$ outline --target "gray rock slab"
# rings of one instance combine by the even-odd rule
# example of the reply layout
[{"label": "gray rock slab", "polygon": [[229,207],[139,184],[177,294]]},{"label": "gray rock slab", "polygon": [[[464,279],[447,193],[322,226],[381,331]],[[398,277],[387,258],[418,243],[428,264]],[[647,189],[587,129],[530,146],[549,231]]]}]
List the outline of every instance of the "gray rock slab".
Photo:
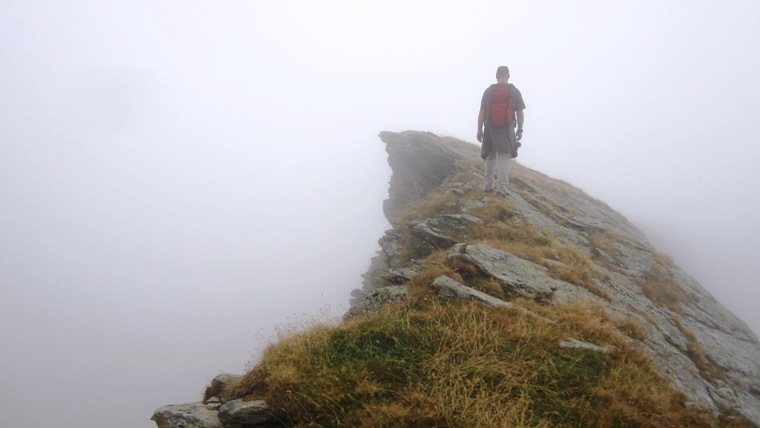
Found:
[{"label": "gray rock slab", "polygon": [[376,310],[386,305],[390,304],[403,302],[407,296],[408,287],[404,285],[392,285],[374,290],[369,293],[362,299],[354,303],[343,318],[349,318],[363,314],[367,312]]},{"label": "gray rock slab", "polygon": [[219,418],[222,422],[225,428],[256,428],[271,427],[275,425],[277,421],[271,416],[269,404],[262,400],[245,401],[239,398],[238,400],[233,400],[223,404],[219,409]]},{"label": "gray rock slab", "polygon": [[409,222],[407,226],[418,241],[416,245],[418,249],[423,250],[427,253],[436,249],[448,248],[457,242],[455,238],[449,235],[452,231],[444,226],[446,225],[432,218],[423,220]]},{"label": "gray rock slab", "polygon": [[451,278],[442,275],[437,277],[432,283],[433,288],[440,297],[447,298],[461,298],[474,300],[492,307],[500,307],[509,309],[515,307],[512,303],[504,301],[475,289],[466,286]]},{"label": "gray rock slab", "polygon": [[554,279],[548,276],[544,267],[517,257],[505,251],[483,244],[471,244],[459,243],[452,247],[448,254],[449,260],[462,260],[473,264],[486,274],[497,280],[512,291],[528,297],[535,297],[539,295],[549,295],[559,288],[574,287],[566,282]]},{"label": "gray rock slab", "polygon": [[227,373],[223,373],[218,375],[214,378],[209,386],[206,390],[204,394],[204,402],[208,402],[209,398],[214,396],[218,397],[221,396],[224,390],[240,381],[242,375],[233,374]]},{"label": "gray rock slab", "polygon": [[455,223],[461,226],[465,226],[471,224],[483,225],[483,220],[476,216],[468,214],[445,214],[440,216],[441,218],[450,220],[450,221]]},{"label": "gray rock slab", "polygon": [[162,406],[155,411],[151,419],[156,422],[158,428],[224,428],[220,420],[219,420],[217,411],[208,409],[205,404],[201,402],[192,403]]},{"label": "gray rock slab", "polygon": [[402,247],[402,236],[400,232],[394,229],[388,229],[385,233],[378,241],[385,259],[386,265],[390,267],[399,267],[403,265],[399,256],[399,252]]},{"label": "gray rock slab", "polygon": [[560,347],[566,348],[581,349],[585,349],[597,352],[607,353],[611,352],[613,348],[609,346],[601,346],[597,345],[570,337],[563,340],[558,341]]},{"label": "gray rock slab", "polygon": [[393,284],[402,284],[415,278],[419,273],[419,268],[415,266],[405,268],[401,268],[389,269],[383,273],[383,279]]},{"label": "gray rock slab", "polygon": [[467,299],[482,303],[488,306],[509,309],[515,308],[525,315],[526,315],[550,324],[554,322],[522,307],[516,307],[513,303],[502,300],[482,292],[466,286],[451,278],[444,275],[441,275],[434,280],[432,284],[433,289],[439,297],[450,299],[460,298],[461,299]]}]

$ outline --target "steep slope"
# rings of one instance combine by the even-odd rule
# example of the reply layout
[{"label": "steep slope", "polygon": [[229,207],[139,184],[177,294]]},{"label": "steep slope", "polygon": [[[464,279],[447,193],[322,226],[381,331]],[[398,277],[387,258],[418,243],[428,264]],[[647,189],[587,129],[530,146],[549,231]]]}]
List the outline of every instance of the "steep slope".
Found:
[{"label": "steep slope", "polygon": [[[556,279],[542,298],[546,302],[565,303],[577,300],[592,300],[602,305],[612,317],[632,320],[645,330],[642,336],[630,340],[652,358],[658,371],[694,403],[718,412],[739,414],[760,425],[760,345],[756,336],[746,325],[718,302],[696,281],[655,250],[643,234],[618,213],[574,187],[514,163],[511,175],[512,193],[505,199],[509,209],[495,223],[500,227],[534,227],[552,242],[552,248],[565,253],[581,253],[573,260],[526,252],[522,255],[546,269],[545,276]],[[386,216],[395,225],[380,241],[383,251],[366,280],[363,291],[353,293],[359,297],[371,295],[373,290],[402,282],[413,264],[399,255],[402,236],[413,236],[417,247],[444,247],[453,242],[469,241],[452,217],[445,218],[440,215],[474,214],[492,199],[479,191],[482,181],[478,147],[440,138],[428,133],[408,131],[401,133],[382,133],[393,172],[389,198],[384,205]],[[453,194],[455,203],[444,206],[443,211],[419,212],[416,219],[401,218],[399,214],[414,201],[420,201],[435,191]],[[488,261],[475,262],[480,270],[495,278],[494,271],[513,271],[506,262],[488,270]],[[502,281],[508,288],[535,298],[536,293],[518,290],[524,286]],[[355,306],[361,307],[361,299],[356,299]]]},{"label": "steep slope", "polygon": [[353,290],[352,307],[338,326],[316,326],[270,346],[258,364],[242,377],[220,376],[207,389],[202,403],[162,407],[153,415],[159,427],[336,426],[760,426],[760,345],[756,336],[696,282],[650,245],[645,236],[620,214],[568,184],[515,164],[511,176],[511,194],[505,197],[482,193],[482,163],[477,146],[425,132],[408,131],[400,133],[381,132],[393,173],[384,211],[392,226],[379,241],[382,251],[373,259],[361,290]]}]

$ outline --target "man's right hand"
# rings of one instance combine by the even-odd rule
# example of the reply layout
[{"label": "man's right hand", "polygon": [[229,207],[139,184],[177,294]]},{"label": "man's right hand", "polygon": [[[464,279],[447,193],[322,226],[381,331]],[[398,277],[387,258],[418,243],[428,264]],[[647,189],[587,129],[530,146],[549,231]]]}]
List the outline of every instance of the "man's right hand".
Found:
[{"label": "man's right hand", "polygon": [[480,129],[477,131],[477,135],[476,137],[478,142],[483,142],[483,133],[482,129]]}]

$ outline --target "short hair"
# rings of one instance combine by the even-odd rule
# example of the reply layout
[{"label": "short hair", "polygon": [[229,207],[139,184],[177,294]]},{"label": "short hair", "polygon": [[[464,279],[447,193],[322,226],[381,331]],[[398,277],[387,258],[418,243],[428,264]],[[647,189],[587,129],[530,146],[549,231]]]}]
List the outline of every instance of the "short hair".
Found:
[{"label": "short hair", "polygon": [[498,75],[507,76],[511,73],[509,73],[509,68],[506,66],[503,65],[498,67],[496,72]]}]

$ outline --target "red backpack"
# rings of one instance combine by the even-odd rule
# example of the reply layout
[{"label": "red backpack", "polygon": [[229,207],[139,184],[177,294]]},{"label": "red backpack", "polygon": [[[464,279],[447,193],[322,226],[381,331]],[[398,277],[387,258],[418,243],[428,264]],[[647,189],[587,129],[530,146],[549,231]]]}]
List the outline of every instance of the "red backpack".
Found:
[{"label": "red backpack", "polygon": [[500,84],[496,84],[492,86],[491,94],[487,104],[487,122],[493,127],[502,127],[514,121],[514,111],[512,97],[510,91],[509,85]]}]

